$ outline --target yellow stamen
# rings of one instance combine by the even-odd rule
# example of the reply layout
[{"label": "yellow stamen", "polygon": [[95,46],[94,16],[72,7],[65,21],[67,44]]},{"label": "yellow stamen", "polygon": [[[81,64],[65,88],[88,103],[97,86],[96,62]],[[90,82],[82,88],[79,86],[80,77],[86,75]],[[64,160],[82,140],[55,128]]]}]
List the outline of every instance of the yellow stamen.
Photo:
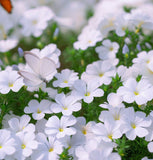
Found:
[{"label": "yellow stamen", "polygon": [[37,113],[40,114],[41,112],[41,110],[37,109]]},{"label": "yellow stamen", "polygon": [[115,48],[111,47],[109,49],[110,51],[114,51],[112,50]]},{"label": "yellow stamen", "polygon": [[59,127],[59,131],[62,132],[65,130],[61,128],[60,129]]},{"label": "yellow stamen", "polygon": [[3,146],[0,146],[0,150],[2,147]]},{"label": "yellow stamen", "polygon": [[100,72],[99,77],[101,77],[105,74],[101,73]]},{"label": "yellow stamen", "polygon": [[66,80],[63,81],[64,83],[68,83],[68,81]]},{"label": "yellow stamen", "polygon": [[120,120],[120,115],[116,114],[114,116],[114,120]]},{"label": "yellow stamen", "polygon": [[21,146],[22,149],[25,149],[26,147],[25,143],[24,145],[23,143]]},{"label": "yellow stamen", "polygon": [[65,107],[61,107],[65,110],[69,109],[66,107]]},{"label": "yellow stamen", "polygon": [[153,74],[153,71],[149,69],[147,70],[150,72],[148,73]]},{"label": "yellow stamen", "polygon": [[9,87],[13,87],[13,83],[9,83]]},{"label": "yellow stamen", "polygon": [[139,95],[139,92],[135,91],[134,92],[135,95]]},{"label": "yellow stamen", "polygon": [[150,60],[147,60],[146,63],[149,64],[150,62]]},{"label": "yellow stamen", "polygon": [[34,25],[35,25],[39,22],[37,20],[33,20],[32,23]]},{"label": "yellow stamen", "polygon": [[51,152],[55,149],[53,148],[51,148],[50,147],[49,152]]},{"label": "yellow stamen", "polygon": [[109,133],[108,138],[112,140],[112,136],[114,135],[110,134]]},{"label": "yellow stamen", "polygon": [[91,39],[90,41],[89,39],[88,43],[92,43]]},{"label": "yellow stamen", "polygon": [[87,133],[86,129],[83,129],[82,132],[85,136]]},{"label": "yellow stamen", "polygon": [[136,127],[136,126],[133,122],[131,125],[134,130]]},{"label": "yellow stamen", "polygon": [[69,145],[68,149],[71,149],[71,146]]},{"label": "yellow stamen", "polygon": [[84,95],[86,96],[90,96],[90,92],[88,92]]}]

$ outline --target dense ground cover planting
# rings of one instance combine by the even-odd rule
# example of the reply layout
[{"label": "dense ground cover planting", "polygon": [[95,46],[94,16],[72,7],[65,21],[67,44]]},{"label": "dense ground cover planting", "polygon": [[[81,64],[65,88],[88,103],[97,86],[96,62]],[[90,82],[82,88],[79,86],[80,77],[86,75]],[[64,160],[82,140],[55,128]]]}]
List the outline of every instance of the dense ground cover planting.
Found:
[{"label": "dense ground cover planting", "polygon": [[152,12],[153,8],[153,2],[150,0],[129,0],[128,2],[124,0],[72,0],[46,0],[24,1],[16,0],[12,2],[13,9],[10,15],[1,7],[0,26],[0,64],[1,68],[0,73],[0,159],[9,160],[101,160],[144,160],[153,159],[153,16]]}]

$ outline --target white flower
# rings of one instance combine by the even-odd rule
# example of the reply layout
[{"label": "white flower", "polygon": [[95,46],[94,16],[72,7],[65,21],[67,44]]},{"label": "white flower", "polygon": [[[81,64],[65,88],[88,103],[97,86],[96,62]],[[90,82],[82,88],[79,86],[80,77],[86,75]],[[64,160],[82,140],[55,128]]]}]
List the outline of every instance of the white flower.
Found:
[{"label": "white flower", "polygon": [[147,80],[143,79],[142,79],[138,82],[133,78],[129,78],[124,84],[124,86],[119,87],[119,89],[117,91],[118,94],[122,96],[123,96],[123,100],[128,103],[131,103],[135,101],[138,105],[140,105],[144,104],[148,101],[149,101],[153,98],[152,94],[152,90],[153,90],[152,86]]},{"label": "white flower", "polygon": [[75,117],[71,115],[72,116],[67,117],[69,116],[62,116],[60,120],[59,119],[57,116],[53,116],[49,118],[46,124],[46,127],[45,132],[47,135],[56,136],[58,139],[63,137],[67,135],[74,135],[76,133],[76,129],[72,127],[70,127],[76,123],[76,119]]},{"label": "white flower", "polygon": [[35,130],[35,125],[31,123],[29,123],[31,118],[29,117],[31,116],[25,115],[22,116],[18,118],[14,118],[16,117],[10,119],[8,122],[10,129],[10,130],[16,134],[17,133],[22,132],[26,133],[24,132],[34,132]]},{"label": "white flower", "polygon": [[139,69],[135,66],[134,65],[129,67],[128,69],[126,66],[121,65],[117,68],[117,72],[120,77],[121,77],[121,81],[123,81],[123,82],[127,80],[131,77],[136,78],[137,77],[139,73]]},{"label": "white flower", "polygon": [[147,147],[148,147],[149,152],[153,153],[153,142],[150,142]]},{"label": "white flower", "polygon": [[11,39],[9,38],[5,40],[0,40],[0,52],[6,52],[16,47],[18,43],[18,40],[14,39]]},{"label": "white flower", "polygon": [[103,123],[97,123],[97,124],[93,126],[92,130],[95,135],[106,142],[110,142],[114,139],[117,139],[121,137],[122,135],[122,134],[119,128],[120,126],[119,124],[115,123],[115,122],[108,119],[105,119],[104,125]]},{"label": "white flower", "polygon": [[135,32],[138,33],[140,29],[141,28],[146,29],[153,30],[153,23],[151,17],[146,14],[140,10],[133,10],[131,14],[132,14],[130,20],[136,28]]},{"label": "white flower", "polygon": [[44,134],[43,133],[39,133],[36,137],[36,139],[38,142],[38,147],[36,151],[35,150],[33,154],[32,155],[32,160],[37,160],[35,159],[44,160],[56,160],[60,157],[57,156],[62,153],[63,150],[61,142],[54,137],[50,136],[48,137]]},{"label": "white flower", "polygon": [[7,155],[11,155],[16,151],[15,146],[15,141],[11,135],[11,132],[5,129],[1,129],[0,132],[0,159],[5,159],[6,154]]},{"label": "white flower", "polygon": [[115,26],[116,34],[121,37],[126,35],[125,34],[126,29],[130,28],[129,17],[131,17],[127,14],[121,14],[123,15],[118,16],[115,22]]},{"label": "white flower", "polygon": [[116,57],[116,53],[118,52],[119,46],[117,42],[112,42],[108,39],[107,39],[102,42],[102,46],[96,47],[96,51],[98,54],[100,59],[104,60],[109,59],[115,59]]},{"label": "white flower", "polygon": [[103,90],[98,88],[99,87],[99,83],[91,81],[90,80],[87,84],[85,81],[81,80],[76,80],[73,87],[74,87],[74,91],[73,89],[72,94],[73,95],[77,97],[75,98],[82,99],[87,103],[91,103],[93,101],[94,97],[102,97],[104,93]]},{"label": "white flower", "polygon": [[96,123],[93,121],[91,121],[86,124],[86,119],[83,117],[78,117],[77,119],[77,123],[73,126],[77,129],[77,135],[78,133],[81,137],[85,137],[88,141],[88,139],[92,139],[94,136],[93,131],[92,133],[92,128]]},{"label": "white flower", "polygon": [[24,12],[23,16],[20,21],[20,25],[21,24],[23,28],[22,27],[22,32],[25,36],[29,36],[32,35],[36,37],[39,37],[42,33],[45,28],[46,30],[47,24],[48,26],[47,22],[52,19],[54,15],[51,9],[47,7],[43,6],[42,7],[38,7],[33,9],[30,9]]},{"label": "white flower", "polygon": [[102,36],[100,32],[96,30],[90,30],[86,29],[88,30],[83,30],[85,31],[81,33],[78,38],[78,41],[74,43],[74,48],[78,50],[78,49],[85,50],[89,47],[93,46],[92,47],[96,45],[96,43],[102,40]]},{"label": "white flower", "polygon": [[33,119],[38,120],[42,119],[42,117],[43,119],[46,113],[48,114],[52,112],[50,110],[49,108],[51,104],[51,102],[47,100],[41,100],[40,104],[37,100],[31,100],[28,104],[28,105],[29,106],[25,107],[24,112],[27,113],[32,113],[32,115]]},{"label": "white flower", "polygon": [[11,89],[14,92],[18,92],[20,89],[24,84],[23,85],[23,80],[21,76],[19,75],[17,71],[13,71],[12,69],[8,70],[5,70],[0,72],[0,93],[5,94],[7,94]]},{"label": "white flower", "polygon": [[110,62],[111,61],[95,61],[97,62],[93,62],[93,63],[88,65],[86,69],[86,72],[83,73],[81,77],[81,79],[87,82],[90,80],[95,81],[96,81],[100,84],[99,85],[105,84],[107,85],[111,83],[112,79],[112,77],[114,77],[116,72],[115,69]]},{"label": "white flower", "polygon": [[56,103],[53,103],[51,106],[51,110],[55,113],[63,112],[62,113],[62,114],[68,116],[72,114],[72,112],[76,112],[80,110],[81,108],[81,103],[79,102],[77,102],[77,98],[76,97],[71,95],[67,96],[66,97],[64,93],[60,93],[62,94],[57,94],[55,98]]},{"label": "white flower", "polygon": [[146,118],[146,117],[145,113],[139,111],[135,112],[133,108],[134,107],[130,107],[126,109],[125,120],[124,119],[124,124],[120,127],[125,134],[128,139],[133,140],[137,137],[135,136],[142,137],[143,137],[147,135],[148,133],[148,131],[146,127],[149,127],[150,126],[152,121],[150,120],[152,119]]},{"label": "white flower", "polygon": [[58,79],[54,81],[53,84],[54,87],[59,87],[63,88],[68,87],[72,87],[74,83],[74,81],[78,79],[78,73],[77,73],[73,71],[68,69],[65,69],[60,72],[62,73],[57,73],[56,72],[55,77]]},{"label": "white flower", "polygon": [[26,133],[21,132],[17,134],[16,143],[16,152],[14,153],[14,157],[18,160],[20,160],[30,156],[35,148],[36,149],[37,149],[38,143],[35,139],[35,134],[30,132]]}]

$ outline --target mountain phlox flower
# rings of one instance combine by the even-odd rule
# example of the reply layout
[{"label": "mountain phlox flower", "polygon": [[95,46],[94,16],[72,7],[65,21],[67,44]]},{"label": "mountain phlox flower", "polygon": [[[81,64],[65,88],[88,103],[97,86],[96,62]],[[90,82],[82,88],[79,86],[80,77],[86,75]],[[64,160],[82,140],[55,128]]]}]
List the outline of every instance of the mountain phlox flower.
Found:
[{"label": "mountain phlox flower", "polygon": [[86,29],[88,30],[83,30],[85,31],[81,33],[78,38],[78,41],[73,44],[73,45],[76,50],[81,49],[81,50],[85,50],[89,47],[92,47],[96,45],[96,43],[102,40],[102,36],[100,32],[97,30],[93,30],[95,29],[90,30]]},{"label": "mountain phlox flower", "polygon": [[18,74],[18,72],[11,69],[8,70],[7,68],[6,70],[0,71],[0,93],[5,94],[9,93],[11,89],[14,92],[18,92],[24,84],[23,82],[23,78]]},{"label": "mountain phlox flower", "polygon": [[86,83],[85,81],[81,80],[76,80],[74,83],[74,87],[73,85],[74,89],[72,91],[72,95],[79,99],[83,99],[85,101],[83,102],[90,103],[93,101],[94,97],[102,97],[104,93],[105,92],[101,89],[97,87],[99,87],[99,83],[91,81],[90,81]]},{"label": "mountain phlox flower", "polygon": [[139,73],[143,75],[143,77],[147,79],[153,84],[153,79],[152,81],[153,77],[153,52],[152,50],[147,53],[146,51],[143,51],[139,53],[137,58],[133,59],[134,66],[138,68],[139,69]]},{"label": "mountain phlox flower", "polygon": [[43,30],[45,30],[46,29],[48,25],[48,21],[52,19],[53,19],[54,15],[54,14],[51,9],[46,6],[40,6],[42,7],[38,7],[36,8],[30,9],[24,12],[23,16],[20,20],[20,24],[22,25],[22,33],[24,36],[28,36],[32,35],[36,37],[38,37],[42,34]]},{"label": "mountain phlox flower", "polygon": [[105,38],[109,32],[115,29],[115,18],[113,14],[108,14],[106,17],[106,15],[103,17],[102,18],[98,25],[97,29],[100,30],[100,31]]},{"label": "mountain phlox flower", "polygon": [[31,100],[28,104],[28,106],[24,108],[24,112],[27,113],[32,113],[32,115],[33,119],[38,120],[42,119],[43,117],[44,119],[45,114],[49,114],[53,112],[50,111],[50,108],[51,102],[47,100],[41,100],[40,104],[37,100]]},{"label": "mountain phlox flower", "polygon": [[96,123],[93,121],[89,121],[86,125],[86,119],[83,117],[77,117],[77,123],[73,126],[77,129],[77,133],[75,133],[80,135],[80,136],[85,138],[86,140],[91,139],[94,137],[94,133],[92,132],[92,128]]},{"label": "mountain phlox flower", "polygon": [[128,29],[129,28],[130,30],[129,16],[130,18],[129,14],[123,14],[119,15],[116,19],[115,24],[115,30],[117,35],[121,37],[124,36],[125,36],[126,32],[125,33],[126,29]]},{"label": "mountain phlox flower", "polygon": [[0,159],[5,159],[6,154],[7,155],[11,155],[16,151],[15,146],[16,142],[15,144],[15,139],[12,137],[11,132],[5,129],[0,129]]},{"label": "mountain phlox flower", "polygon": [[0,40],[0,52],[6,52],[16,47],[18,43],[18,40],[13,38],[7,38],[9,39]]},{"label": "mountain phlox flower", "polygon": [[120,126],[124,123],[125,117],[124,119],[126,112],[126,108],[122,108],[124,107],[120,108],[116,107],[117,108],[110,108],[109,111],[102,111],[99,117],[100,121],[103,122],[104,122],[108,119],[114,123],[114,122],[118,124]]},{"label": "mountain phlox flower", "polygon": [[111,109],[112,108],[121,108],[125,107],[123,103],[122,104],[123,99],[122,96],[118,95],[120,94],[114,93],[113,92],[111,93],[107,96],[107,99],[108,103],[104,102],[106,103],[98,105],[103,108]]},{"label": "mountain phlox flower", "polygon": [[[114,122],[116,121],[111,121],[111,119],[105,119],[104,124],[102,123],[97,123],[97,124],[93,126],[92,130],[95,135],[96,137],[97,135],[97,138],[104,140],[106,142],[110,142],[114,139],[117,139],[121,137],[122,135],[120,128],[119,130],[120,125],[117,123]],[[99,120],[101,120],[100,118],[102,117],[99,117]]]},{"label": "mountain phlox flower", "polygon": [[112,42],[108,39],[107,39],[102,42],[102,46],[100,46],[96,47],[96,51],[98,54],[100,59],[104,60],[109,59],[115,59],[116,57],[116,53],[118,52],[119,48],[119,44],[116,42]]},{"label": "mountain phlox flower", "polygon": [[62,112],[62,114],[68,116],[72,114],[72,112],[76,112],[80,110],[81,108],[81,103],[77,101],[77,98],[76,97],[71,95],[67,96],[63,93],[59,94],[57,94],[55,98],[56,103],[51,104],[51,107],[50,108],[52,112],[57,113]]},{"label": "mountain phlox flower", "polygon": [[87,142],[85,145],[78,146],[75,151],[76,156],[78,159],[79,160],[90,160],[89,155],[89,154],[92,150],[96,149],[96,148],[98,144],[98,142],[94,139],[92,139],[88,141]]},{"label": "mountain phlox flower", "polygon": [[43,90],[42,91],[47,93],[48,95],[51,99],[55,99],[55,96],[58,94],[56,89],[50,88],[52,87],[46,87],[48,88],[45,87],[41,89]]},{"label": "mountain phlox flower", "polygon": [[90,155],[90,160],[99,160],[99,156],[102,160],[121,160],[121,158],[119,154],[117,153],[110,153],[106,158],[103,153],[98,150],[95,150],[91,152]]},{"label": "mountain phlox flower", "polygon": [[125,133],[126,137],[130,140],[134,140],[136,137],[136,136],[140,137],[144,137],[149,133],[147,129],[147,127],[149,127],[150,126],[152,121],[147,117],[146,116],[144,112],[137,111],[136,113],[133,108],[134,107],[130,107],[126,109],[125,119],[124,124],[119,128],[121,128],[123,133]]},{"label": "mountain phlox flower", "polygon": [[31,123],[29,123],[31,118],[29,117],[31,116],[25,115],[22,116],[18,118],[14,117],[9,120],[8,122],[11,132],[16,134],[17,133],[22,132],[26,133],[24,132],[35,132],[35,125]]},{"label": "mountain phlox flower", "polygon": [[38,142],[38,146],[37,150],[35,150],[31,157],[32,160],[37,160],[35,159],[44,160],[58,160],[59,158],[59,156],[58,155],[62,153],[63,149],[63,147],[60,141],[56,139],[56,138],[52,136],[48,136],[48,138],[45,134],[41,133],[39,133],[36,135],[36,139]]},{"label": "mountain phlox flower", "polygon": [[130,18],[131,23],[135,26],[136,30],[135,28],[135,31],[137,34],[140,30],[140,28],[149,30],[153,30],[153,25],[152,18],[148,15],[141,11],[141,9],[138,9],[134,10],[130,13],[132,14]]},{"label": "mountain phlox flower", "polygon": [[33,150],[37,149],[38,145],[38,143],[35,139],[35,134],[31,132],[28,132],[26,133],[21,132],[17,134],[16,141],[16,151],[13,156],[18,160],[22,160],[22,159],[24,160],[25,158],[30,156],[33,152]]},{"label": "mountain phlox flower", "polygon": [[122,97],[123,95],[123,100],[128,103],[131,103],[135,101],[138,105],[140,105],[144,104],[149,101],[153,98],[152,93],[153,88],[152,86],[147,80],[143,79],[141,79],[138,83],[135,78],[129,78],[125,83],[124,81],[123,86],[119,87],[117,91],[117,93],[121,95]]},{"label": "mountain phlox flower", "polygon": [[36,132],[37,133],[42,132],[43,133],[45,129],[45,125],[47,121],[48,120],[44,118],[42,119],[37,121],[35,125],[36,129],[35,133]]},{"label": "mountain phlox flower", "polygon": [[139,74],[139,69],[141,68],[139,68],[134,65],[133,65],[128,68],[125,66],[121,65],[117,68],[117,72],[119,76],[120,78],[121,76],[121,81],[123,81],[123,82],[127,80],[131,77],[132,78],[136,78]]},{"label": "mountain phlox flower", "polygon": [[145,140],[148,141],[152,141],[153,139],[153,111],[151,111],[148,117],[152,122],[150,126],[148,127],[147,128],[147,129],[149,133],[145,136]]},{"label": "mountain phlox flower", "polygon": [[153,142],[151,142],[147,145],[149,152],[153,153]]},{"label": "mountain phlox flower", "polygon": [[111,65],[110,61],[106,61],[108,60],[104,61],[99,61],[93,62],[93,63],[88,65],[85,72],[82,74],[81,79],[85,81],[90,81],[88,80],[94,81],[96,81],[100,84],[99,85],[105,84],[107,85],[111,83],[112,79],[112,77],[114,77],[116,73],[115,68],[115,67]]},{"label": "mountain phlox flower", "polygon": [[49,118],[46,124],[45,133],[50,136],[54,136],[59,139],[60,138],[61,138],[67,135],[74,135],[76,133],[76,129],[73,127],[72,126],[76,123],[76,119],[75,117],[71,115],[72,116],[62,116],[60,120],[57,116],[53,116]]},{"label": "mountain phlox flower", "polygon": [[55,77],[58,79],[54,81],[53,84],[54,87],[59,87],[63,88],[68,87],[72,87],[74,83],[74,81],[78,79],[78,73],[77,73],[72,70],[68,69],[65,69],[60,72],[62,73],[57,73],[56,72]]},{"label": "mountain phlox flower", "polygon": [[59,139],[63,146],[63,147],[68,149],[68,151],[69,155],[73,156],[75,159],[76,155],[75,157],[75,151],[76,147],[80,146],[85,144],[85,140],[83,136],[79,134],[77,134],[70,136],[66,136],[63,138],[61,138]]}]

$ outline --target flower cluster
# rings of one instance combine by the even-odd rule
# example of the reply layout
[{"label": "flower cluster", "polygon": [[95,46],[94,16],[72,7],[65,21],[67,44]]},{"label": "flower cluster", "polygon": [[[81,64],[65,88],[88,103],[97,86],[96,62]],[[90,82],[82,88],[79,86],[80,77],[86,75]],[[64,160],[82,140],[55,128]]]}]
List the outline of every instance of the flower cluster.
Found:
[{"label": "flower cluster", "polygon": [[[39,0],[21,2],[18,0],[12,3],[15,6],[12,15],[8,15],[2,10],[2,16],[6,17],[6,21],[0,25],[0,35],[2,35],[2,40],[0,40],[0,52],[11,53],[10,49],[16,46],[18,42],[22,43],[22,41],[28,46],[22,38],[30,37],[29,41],[35,40],[34,37],[45,39],[37,47],[24,50],[18,48],[19,54],[13,60],[20,61],[11,66],[6,63],[11,59],[6,56],[2,65],[0,72],[0,97],[1,101],[0,106],[0,159],[11,160],[64,160],[68,159],[79,160],[106,160],[137,159],[147,160],[152,157],[153,149],[153,51],[153,44],[152,40],[153,32],[153,19],[152,15],[153,3],[149,1],[141,0],[141,4],[137,1],[121,2],[120,0],[112,1],[102,0],[98,2],[91,0],[69,2],[65,0],[51,2],[47,0],[43,2]],[[77,39],[68,41],[73,46],[64,47],[65,36],[62,45],[60,41],[49,41],[43,37],[43,31],[49,26],[55,31],[52,35],[53,39],[59,36],[56,32],[63,31],[62,25],[67,26],[69,29],[75,26],[73,32],[78,30],[85,22],[85,11],[91,8],[93,4],[96,4],[94,8],[94,15],[89,18],[88,23],[82,30]],[[63,62],[65,59],[75,67],[70,68]],[[77,16],[81,15],[82,20],[76,25]],[[53,20],[59,28],[53,29],[55,23],[48,24]],[[65,58],[64,54],[71,54]],[[133,154],[133,150],[140,155]],[[70,33],[67,31],[64,36]],[[15,30],[19,29],[18,34]],[[10,19],[13,18],[15,23]],[[75,13],[80,9],[79,13]]]}]

